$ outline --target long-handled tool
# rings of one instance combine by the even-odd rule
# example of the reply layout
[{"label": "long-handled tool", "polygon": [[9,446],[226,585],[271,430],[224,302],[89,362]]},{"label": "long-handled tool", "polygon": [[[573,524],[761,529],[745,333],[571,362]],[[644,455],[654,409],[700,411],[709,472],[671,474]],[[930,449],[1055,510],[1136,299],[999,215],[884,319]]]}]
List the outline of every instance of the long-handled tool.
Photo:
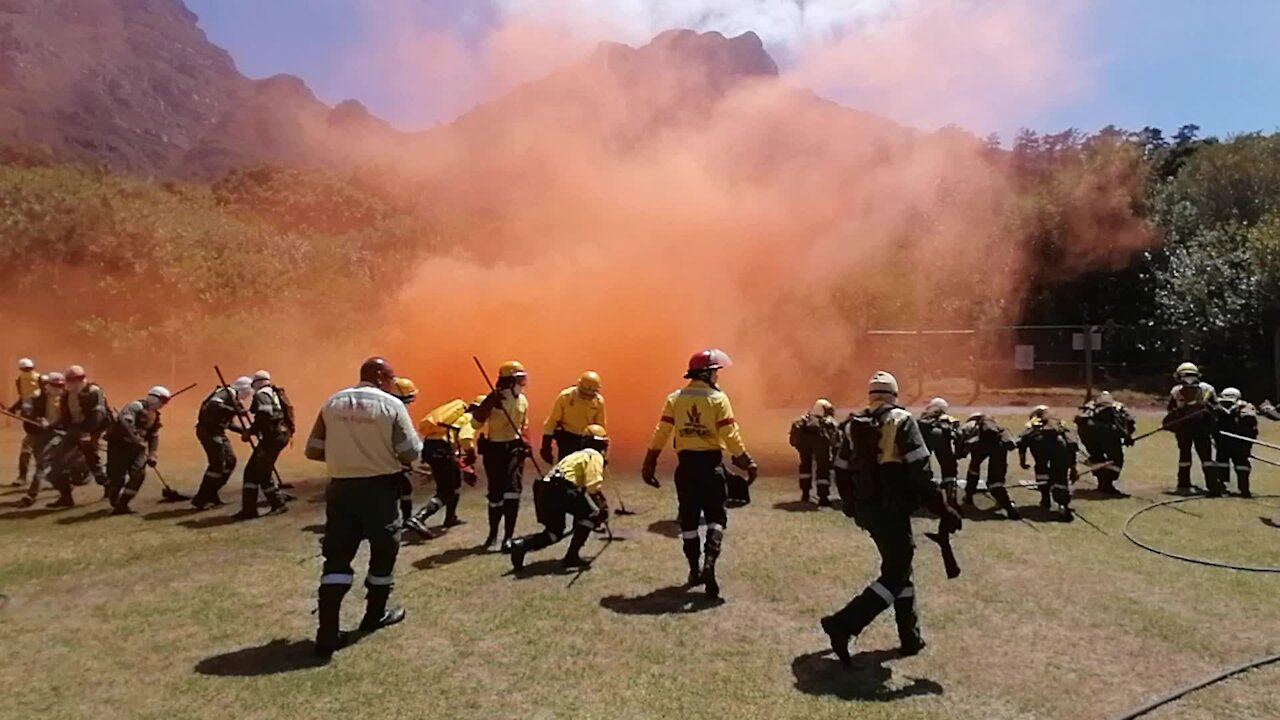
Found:
[{"label": "long-handled tool", "polygon": [[[518,434],[522,440],[521,428],[515,424],[510,414],[502,401],[500,396],[497,404],[514,432]],[[497,391],[495,386],[491,381],[481,361],[474,355],[473,359],[491,393],[496,393]],[[543,476],[540,466],[530,447],[526,454],[528,458],[532,463],[539,477]]]},{"label": "long-handled tool", "polygon": [[45,427],[39,422],[29,418],[25,418],[1,408],[0,409],[0,415],[16,420],[24,424],[40,428]]},{"label": "long-handled tool", "polygon": [[614,541],[614,536],[610,527],[606,519],[604,524],[607,534],[603,547],[589,560],[589,564],[582,566],[566,586],[566,589],[571,588],[577,581],[596,561]]},{"label": "long-handled tool", "polygon": [[167,482],[156,465],[152,465],[151,468],[155,473],[157,477],[163,485],[162,498],[165,501],[177,502],[190,500],[191,498],[173,489]]}]

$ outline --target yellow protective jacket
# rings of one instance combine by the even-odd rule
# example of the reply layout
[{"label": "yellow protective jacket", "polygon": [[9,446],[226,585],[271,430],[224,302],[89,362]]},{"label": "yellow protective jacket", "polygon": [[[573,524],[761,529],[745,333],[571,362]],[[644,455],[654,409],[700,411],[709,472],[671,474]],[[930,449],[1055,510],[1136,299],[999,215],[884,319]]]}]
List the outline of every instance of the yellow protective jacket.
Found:
[{"label": "yellow protective jacket", "polygon": [[648,447],[652,450],[661,450],[674,433],[674,446],[677,451],[727,450],[733,458],[747,453],[728,397],[724,392],[701,380],[693,380],[685,387],[668,396]]},{"label": "yellow protective jacket", "polygon": [[576,385],[562,390],[556,399],[544,425],[544,435],[551,436],[559,429],[576,435],[583,435],[589,425],[596,424],[607,427],[604,395],[598,394],[591,398],[584,398],[578,391]]},{"label": "yellow protective jacket", "polygon": [[417,430],[424,440],[445,440],[454,444],[457,450],[465,452],[475,448],[476,429],[472,425],[473,418],[466,410],[466,405],[461,399],[454,399],[430,411],[419,420]]},{"label": "yellow protective jacket", "polygon": [[599,450],[588,448],[570,454],[558,462],[553,470],[544,480],[549,480],[554,476],[558,474],[588,494],[602,492],[604,478],[605,462],[603,454]]},{"label": "yellow protective jacket", "polygon": [[15,381],[15,384],[19,400],[24,402],[28,402],[36,396],[39,390],[39,373],[34,370],[20,372]]},{"label": "yellow protective jacket", "polygon": [[[479,431],[483,428],[488,440],[492,442],[509,442],[522,439],[527,428],[528,400],[522,393],[513,397],[507,390],[501,390],[501,407],[495,407],[485,422],[480,422],[478,418],[472,418],[471,424],[474,430]],[[511,427],[513,421],[516,427]]]}]

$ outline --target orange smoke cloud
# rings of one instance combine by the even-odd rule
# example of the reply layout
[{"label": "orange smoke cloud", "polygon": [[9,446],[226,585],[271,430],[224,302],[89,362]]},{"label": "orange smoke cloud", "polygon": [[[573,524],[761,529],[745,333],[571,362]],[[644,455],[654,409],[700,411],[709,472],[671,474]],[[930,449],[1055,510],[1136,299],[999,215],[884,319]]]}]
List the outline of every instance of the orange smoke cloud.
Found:
[{"label": "orange smoke cloud", "polygon": [[[670,34],[643,50],[605,46],[585,61],[470,113],[423,145],[420,168],[492,224],[483,241],[424,259],[398,301],[403,330],[395,345],[400,364],[421,379],[429,403],[483,390],[470,356],[477,353],[491,369],[504,359],[518,359],[530,366],[534,421],[541,420],[556,392],[589,368],[602,373],[611,407],[611,432],[634,450],[652,426],[665,394],[679,385],[686,358],[701,347],[722,346],[738,363],[722,377],[752,438],[751,415],[767,407],[806,407],[819,393],[849,404],[861,401],[864,375],[880,361],[864,346],[866,328],[971,326],[980,320],[1015,320],[1027,282],[1026,240],[1005,215],[1015,189],[1007,169],[978,140],[953,130],[927,134],[827,102],[762,70],[753,41]],[[927,96],[939,107],[973,110],[956,66],[964,42],[978,43],[973,68],[1005,67],[1011,102],[1030,103],[1036,75],[1052,74],[1064,59],[1039,43],[1055,14],[1030,15],[1015,4],[997,3],[972,14],[936,10],[902,13],[863,53],[851,50],[853,39],[802,59],[791,77],[827,80],[842,66],[853,81],[913,108]],[[1114,263],[1148,240],[1111,196],[1094,200],[1087,188],[1078,193],[1080,267]],[[1090,187],[1105,188],[1112,178],[1094,178]]]}]

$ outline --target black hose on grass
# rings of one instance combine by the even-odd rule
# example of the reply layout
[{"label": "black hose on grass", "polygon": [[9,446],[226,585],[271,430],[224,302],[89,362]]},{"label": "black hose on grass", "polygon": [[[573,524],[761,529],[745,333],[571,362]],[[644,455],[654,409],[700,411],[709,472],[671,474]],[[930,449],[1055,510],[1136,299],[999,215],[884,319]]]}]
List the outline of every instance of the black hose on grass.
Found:
[{"label": "black hose on grass", "polygon": [[[1130,526],[1137,517],[1153,509],[1190,501],[1208,499],[1204,497],[1186,497],[1184,498],[1175,498],[1155,503],[1139,509],[1130,515],[1123,526],[1123,534],[1129,541],[1146,550],[1165,557],[1195,564],[1247,572],[1280,573],[1280,567],[1273,567],[1241,565],[1185,555],[1161,549],[1147,543],[1135,537],[1130,530]],[[1280,496],[1274,495],[1254,496],[1260,498],[1276,498]]]},{"label": "black hose on grass", "polygon": [[[1132,720],[1192,693],[1242,673],[1280,661],[1280,652],[1265,657],[1250,661],[1176,690],[1158,698],[1138,708],[1116,716],[1111,720]],[[1262,567],[1238,565],[1189,556],[1159,549],[1136,538],[1130,531],[1130,525],[1138,516],[1152,509],[1194,500],[1209,499],[1200,497],[1173,498],[1172,499],[1152,504],[1138,510],[1131,514],[1124,524],[1123,533],[1127,539],[1145,550],[1174,559],[1207,566],[1250,572],[1280,573],[1280,567]],[[1280,497],[1275,495],[1264,495],[1257,498],[1271,498]]]},{"label": "black hose on grass", "polygon": [[1242,664],[1212,676],[1178,689],[1154,700],[1140,707],[1116,716],[1111,720],[1132,720],[1147,714],[1156,709],[1179,699],[1189,694],[1237,675],[1266,665],[1280,661],[1280,653],[1271,655]]}]

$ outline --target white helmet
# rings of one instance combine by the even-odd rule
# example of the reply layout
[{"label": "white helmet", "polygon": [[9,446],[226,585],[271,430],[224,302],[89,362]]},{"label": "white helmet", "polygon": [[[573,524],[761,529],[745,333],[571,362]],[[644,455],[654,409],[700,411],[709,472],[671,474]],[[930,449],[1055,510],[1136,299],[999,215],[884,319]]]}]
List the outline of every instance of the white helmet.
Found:
[{"label": "white helmet", "polygon": [[809,413],[811,417],[827,417],[833,415],[835,411],[834,407],[831,402],[823,398],[819,398],[813,405]]},{"label": "white helmet", "polygon": [[164,386],[157,385],[152,387],[148,392],[147,395],[158,399],[164,402],[168,402],[172,396],[171,392]]},{"label": "white helmet", "polygon": [[871,394],[891,394],[896,396],[899,390],[896,378],[891,374],[885,371],[878,371],[870,378],[868,392]]},{"label": "white helmet", "polygon": [[1220,399],[1224,402],[1234,403],[1240,401],[1242,396],[1241,391],[1233,387],[1228,387],[1221,392]]},{"label": "white helmet", "polygon": [[271,382],[271,374],[266,370],[258,370],[252,377],[252,383],[253,387],[258,388]]},{"label": "white helmet", "polygon": [[1109,391],[1104,391],[1100,393],[1095,401],[1096,406],[1101,407],[1111,407],[1115,405],[1115,402],[1113,397]]},{"label": "white helmet", "polygon": [[31,370],[35,368],[35,364],[33,360],[29,358],[23,358],[19,359],[17,365],[20,370],[24,371]]},{"label": "white helmet", "polygon": [[936,411],[940,413],[945,413],[949,411],[949,405],[948,401],[941,397],[935,397],[929,401],[925,408],[925,412]]}]

